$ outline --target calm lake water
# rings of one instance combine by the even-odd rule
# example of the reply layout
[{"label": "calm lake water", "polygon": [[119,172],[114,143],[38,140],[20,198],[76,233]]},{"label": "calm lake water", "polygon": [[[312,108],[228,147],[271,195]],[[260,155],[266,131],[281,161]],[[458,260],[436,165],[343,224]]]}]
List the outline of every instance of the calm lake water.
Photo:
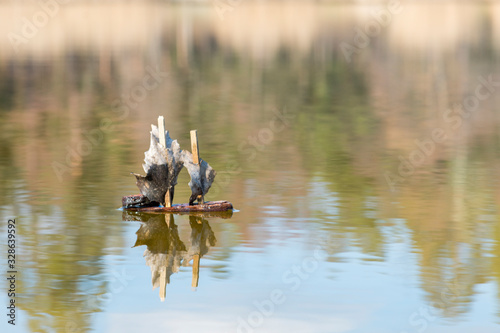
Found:
[{"label": "calm lake water", "polygon": [[[0,209],[3,276],[7,276],[7,219],[16,220],[16,326],[8,324],[4,313],[1,332],[226,332],[487,333],[500,331],[500,109],[500,4],[402,3],[367,6],[330,3],[256,3],[249,1],[182,5],[157,2],[70,2],[43,9],[39,3],[0,1],[0,47]],[[142,173],[142,161],[149,146],[149,131],[159,115],[165,116],[167,128],[184,150],[190,148],[189,131],[197,128],[201,156],[219,172],[207,200],[230,200],[237,210],[231,214],[210,216],[128,214],[119,209],[122,196],[139,193],[131,172]],[[189,201],[188,175],[184,169],[179,178],[173,203]],[[10,300],[7,294],[10,283],[4,279],[0,300],[5,313]]]}]

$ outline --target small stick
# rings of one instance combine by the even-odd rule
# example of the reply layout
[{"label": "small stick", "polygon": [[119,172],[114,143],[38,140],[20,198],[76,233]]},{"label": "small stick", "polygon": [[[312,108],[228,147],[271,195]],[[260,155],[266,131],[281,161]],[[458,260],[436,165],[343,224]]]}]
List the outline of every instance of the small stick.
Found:
[{"label": "small stick", "polygon": [[172,207],[173,197],[173,193],[172,191],[172,196],[170,190],[171,189],[168,189],[165,195],[165,207]]},{"label": "small stick", "polygon": [[192,150],[193,162],[195,164],[199,164],[199,150],[198,145],[197,130],[192,130],[190,131],[191,139],[191,146]]},{"label": "small stick", "polygon": [[[167,148],[166,145],[165,126],[164,117],[159,115],[158,120],[159,141],[159,142],[162,147]],[[167,190],[167,191],[165,195],[165,205],[166,207],[170,207],[172,206],[173,196],[173,192],[171,196],[170,190]]]},{"label": "small stick", "polygon": [[[190,131],[191,141],[191,145],[193,161],[194,164],[200,165],[199,151],[197,134],[197,130],[192,130]],[[197,199],[198,200],[198,204],[204,204],[204,200],[203,195],[199,195]]]},{"label": "small stick", "polygon": [[159,116],[158,119],[158,124],[159,138],[159,142],[165,149],[166,147],[165,128],[164,116]]}]

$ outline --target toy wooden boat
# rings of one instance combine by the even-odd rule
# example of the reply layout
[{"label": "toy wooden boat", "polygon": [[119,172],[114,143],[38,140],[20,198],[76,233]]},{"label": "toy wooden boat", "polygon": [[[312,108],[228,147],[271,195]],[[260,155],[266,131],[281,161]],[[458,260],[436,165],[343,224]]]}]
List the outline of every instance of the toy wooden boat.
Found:
[{"label": "toy wooden boat", "polygon": [[[219,212],[229,211],[234,208],[229,201],[219,201],[205,202],[204,197],[210,188],[216,176],[216,172],[207,162],[200,158],[198,144],[197,130],[190,131],[192,152],[181,149],[177,141],[170,138],[169,132],[165,130],[164,119],[161,115],[158,119],[158,128],[154,124],[150,133],[150,145],[149,150],[145,152],[145,157],[143,167],[146,175],[131,173],[136,177],[136,182],[141,194],[122,197],[122,208],[127,211],[170,213]],[[187,204],[172,204],[174,196],[174,188],[177,183],[178,175],[182,168],[186,168],[191,178],[189,185],[192,193]]]}]

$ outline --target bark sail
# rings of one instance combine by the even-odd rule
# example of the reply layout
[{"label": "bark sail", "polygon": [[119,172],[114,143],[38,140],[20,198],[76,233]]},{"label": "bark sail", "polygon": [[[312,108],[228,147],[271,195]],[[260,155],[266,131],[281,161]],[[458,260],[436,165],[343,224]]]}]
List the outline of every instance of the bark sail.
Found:
[{"label": "bark sail", "polygon": [[181,157],[182,151],[177,141],[170,138],[168,131],[164,133],[166,140],[166,148],[160,144],[158,128],[154,124],[150,133],[150,145],[149,150],[145,152],[145,157],[143,166],[146,176],[134,173],[137,181],[136,183],[140,191],[150,202],[154,202],[165,205],[165,194],[169,191],[172,201],[174,192],[174,188],[177,183],[178,175],[183,166]]},{"label": "bark sail", "polygon": [[[150,134],[150,145],[149,150],[145,152],[145,156],[143,168],[146,173],[145,176],[136,173],[132,173],[136,178],[136,183],[143,197],[135,197],[123,203],[125,207],[141,207],[158,205],[160,204],[169,207],[173,201],[175,184],[177,186],[177,178],[184,165],[189,172],[191,179],[189,185],[192,193],[189,199],[189,205],[193,205],[196,200],[200,204],[204,204],[204,197],[208,192],[216,176],[216,171],[205,161],[198,156],[197,145],[197,138],[196,141],[196,151],[194,158],[192,153],[181,149],[177,141],[170,138],[169,132],[159,133],[159,128],[153,124]],[[159,135],[165,135],[165,147],[161,144],[163,140]]]}]

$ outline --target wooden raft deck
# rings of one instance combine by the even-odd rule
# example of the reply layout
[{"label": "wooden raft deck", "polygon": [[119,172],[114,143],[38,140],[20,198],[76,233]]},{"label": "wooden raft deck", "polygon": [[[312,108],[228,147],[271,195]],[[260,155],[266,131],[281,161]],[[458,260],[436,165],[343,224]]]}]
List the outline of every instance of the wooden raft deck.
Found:
[{"label": "wooden raft deck", "polygon": [[[152,213],[156,212],[161,213],[170,213],[168,212],[176,213],[207,212],[222,212],[232,210],[233,206],[230,202],[226,201],[210,201],[203,204],[190,205],[186,203],[182,204],[175,204],[170,207],[151,206],[137,207],[129,207],[123,206],[123,209],[127,211],[146,212]],[[124,197],[124,201],[127,197]]]}]

